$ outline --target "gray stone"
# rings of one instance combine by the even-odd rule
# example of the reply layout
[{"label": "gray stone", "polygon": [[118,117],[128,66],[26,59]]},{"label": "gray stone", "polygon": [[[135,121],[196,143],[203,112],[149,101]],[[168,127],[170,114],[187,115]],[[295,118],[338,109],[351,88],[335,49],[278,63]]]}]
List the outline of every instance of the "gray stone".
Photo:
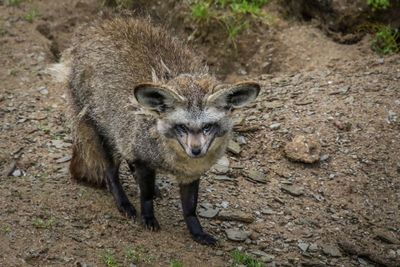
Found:
[{"label": "gray stone", "polygon": [[238,136],[236,140],[237,140],[237,142],[241,145],[247,144],[246,140],[244,136]]},{"label": "gray stone", "polygon": [[341,257],[342,255],[340,251],[336,245],[330,244],[323,244],[322,247],[323,253],[329,256],[334,257]]},{"label": "gray stone", "polygon": [[262,172],[253,170],[249,170],[245,172],[245,177],[250,180],[254,182],[265,183],[267,183],[267,179],[266,175]]},{"label": "gray stone", "polygon": [[228,144],[227,150],[232,153],[236,155],[240,154],[241,150],[240,145],[234,141],[232,140],[230,140]]},{"label": "gray stone", "polygon": [[23,175],[23,173],[20,169],[16,169],[12,172],[12,176],[17,177],[19,177]]},{"label": "gray stone", "polygon": [[44,95],[48,95],[49,92],[47,88],[46,87],[42,87],[38,89],[40,93],[40,94]]},{"label": "gray stone", "polygon": [[200,208],[198,212],[198,214],[200,217],[207,218],[213,218],[218,214],[219,210],[218,208],[212,209],[214,208]]},{"label": "gray stone", "polygon": [[214,178],[215,180],[224,181],[234,181],[234,179],[228,176],[224,175],[215,175]]},{"label": "gray stone", "polygon": [[225,232],[228,239],[233,241],[242,242],[246,240],[249,237],[250,233],[246,231],[242,231],[237,229],[226,229]]},{"label": "gray stone", "polygon": [[57,163],[64,163],[70,161],[72,157],[69,155],[62,157],[57,159],[56,162]]},{"label": "gray stone", "polygon": [[386,243],[390,244],[394,244],[396,245],[400,244],[400,241],[391,233],[385,230],[381,229],[375,231],[375,235],[376,239],[378,239]]},{"label": "gray stone", "polygon": [[276,214],[276,212],[270,208],[269,209],[268,207],[263,209],[262,208],[261,213],[267,215],[271,215]]},{"label": "gray stone", "polygon": [[302,187],[299,187],[295,185],[282,185],[281,187],[281,191],[282,191],[296,197],[300,196],[304,194],[304,191]]},{"label": "gray stone", "polygon": [[274,123],[272,124],[268,127],[272,130],[276,130],[280,128],[281,124],[282,123]]},{"label": "gray stone", "polygon": [[307,252],[308,248],[309,248],[309,244],[304,242],[300,242],[299,241],[298,246],[301,250],[303,252]]},{"label": "gray stone", "polygon": [[224,156],[218,160],[216,164],[212,167],[212,172],[216,173],[217,174],[224,174],[228,172],[229,170],[229,164],[230,166],[229,159],[225,156]]},{"label": "gray stone", "polygon": [[318,245],[316,243],[312,243],[312,245],[311,243],[308,249],[310,252],[314,252],[318,251]]}]

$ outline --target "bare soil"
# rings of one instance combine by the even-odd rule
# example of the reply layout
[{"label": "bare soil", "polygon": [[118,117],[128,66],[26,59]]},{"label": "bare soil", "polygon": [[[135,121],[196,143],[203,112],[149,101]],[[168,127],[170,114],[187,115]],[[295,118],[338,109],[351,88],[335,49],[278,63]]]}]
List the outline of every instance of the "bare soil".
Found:
[{"label": "bare soil", "polygon": [[[191,44],[202,53],[218,75],[229,81],[252,77],[262,84],[262,95],[253,106],[237,114],[236,140],[245,141],[239,154],[226,153],[231,165],[223,181],[211,171],[201,181],[200,204],[207,208],[212,207],[228,212],[239,211],[254,219],[251,223],[222,219],[201,219],[205,229],[219,238],[219,246],[215,248],[201,246],[191,240],[182,219],[176,182],[160,176],[159,181],[163,198],[156,201],[156,214],[163,229],[159,232],[150,232],[119,214],[109,193],[104,190],[73,183],[69,178],[68,169],[71,142],[69,131],[65,93],[59,85],[53,82],[46,70],[68,44],[74,29],[80,24],[103,16],[105,9],[96,0],[64,1],[24,1],[18,8],[0,3],[0,115],[1,121],[0,164],[0,266],[105,266],[102,257],[111,252],[121,266],[168,266],[175,259],[187,266],[232,266],[231,250],[238,248],[249,253],[262,254],[266,266],[400,266],[400,55],[381,58],[369,49],[369,35],[354,45],[337,44],[313,25],[279,19],[276,27],[260,28],[244,34],[235,52],[222,42],[212,43],[203,38],[194,39]],[[322,145],[321,161],[311,164],[292,162],[284,155],[284,146],[298,135],[312,136]],[[125,167],[122,173],[124,185],[134,205],[138,204],[138,187]],[[233,228],[249,232],[250,236],[243,243],[227,240],[225,230]],[[248,170],[265,173],[267,183],[258,183],[248,179]],[[23,18],[33,8],[39,15],[30,23]],[[303,193],[295,196],[284,189],[290,185]],[[188,29],[179,32],[177,25],[170,30],[187,37]],[[137,251],[138,259],[132,258],[132,250]]]}]

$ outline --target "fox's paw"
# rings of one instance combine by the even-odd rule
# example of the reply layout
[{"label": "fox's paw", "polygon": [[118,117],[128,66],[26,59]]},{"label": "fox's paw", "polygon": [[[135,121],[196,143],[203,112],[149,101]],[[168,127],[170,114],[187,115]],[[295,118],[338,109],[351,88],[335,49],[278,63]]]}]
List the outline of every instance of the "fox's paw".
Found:
[{"label": "fox's paw", "polygon": [[203,245],[214,246],[217,244],[217,240],[214,237],[207,233],[203,232],[199,234],[196,234],[192,235],[192,238],[197,242]]},{"label": "fox's paw", "polygon": [[121,213],[128,218],[132,220],[135,220],[136,218],[136,210],[131,203],[127,202],[129,203],[123,203],[120,205],[118,205],[118,208]]},{"label": "fox's paw", "polygon": [[159,224],[157,220],[154,216],[143,216],[142,214],[141,219],[141,221],[144,227],[149,230],[153,231],[157,231],[161,229],[160,228]]}]

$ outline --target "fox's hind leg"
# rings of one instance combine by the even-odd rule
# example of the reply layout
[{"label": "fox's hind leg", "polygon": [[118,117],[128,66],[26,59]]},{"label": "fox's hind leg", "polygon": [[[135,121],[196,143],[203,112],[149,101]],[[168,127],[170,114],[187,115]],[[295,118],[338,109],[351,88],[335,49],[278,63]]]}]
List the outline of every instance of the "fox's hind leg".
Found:
[{"label": "fox's hind leg", "polygon": [[87,182],[91,184],[102,186],[106,185],[116,202],[117,207],[123,214],[132,219],[134,219],[136,215],[136,210],[130,202],[123,189],[119,179],[119,169],[120,161],[114,157],[110,146],[106,139],[100,135],[89,119],[84,116],[76,120],[73,135],[73,153],[70,166],[71,177],[75,180]]},{"label": "fox's hind leg", "polygon": [[159,223],[158,222],[154,215],[154,209],[153,200],[155,197],[155,176],[155,170],[150,167],[143,161],[138,160],[132,163],[128,163],[132,172],[135,171],[135,175],[140,188],[141,217],[141,221],[144,226],[148,229],[156,231],[160,229]]}]

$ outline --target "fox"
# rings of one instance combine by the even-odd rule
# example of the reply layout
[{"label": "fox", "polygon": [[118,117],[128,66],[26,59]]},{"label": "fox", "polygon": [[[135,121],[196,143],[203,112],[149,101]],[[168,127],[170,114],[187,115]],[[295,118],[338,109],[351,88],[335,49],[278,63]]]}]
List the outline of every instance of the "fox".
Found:
[{"label": "fox", "polygon": [[260,84],[254,81],[244,81],[233,84],[222,83],[211,73],[201,57],[191,50],[186,43],[171,35],[162,27],[153,25],[151,19],[124,18],[118,17],[93,22],[80,28],[73,38],[71,47],[63,54],[61,62],[56,64],[53,69],[59,81],[64,79],[72,114],[72,156],[69,168],[72,179],[107,188],[114,200],[119,211],[129,219],[136,220],[137,212],[127,196],[120,182],[119,171],[121,163],[126,162],[138,184],[140,201],[140,221],[145,228],[154,231],[160,230],[160,225],[154,214],[154,200],[157,190],[155,179],[157,174],[162,173],[174,176],[179,187],[184,220],[193,240],[204,245],[214,245],[218,242],[215,237],[204,231],[196,214],[200,179],[224,154],[228,143],[232,136],[234,112],[254,101],[260,93]]}]

